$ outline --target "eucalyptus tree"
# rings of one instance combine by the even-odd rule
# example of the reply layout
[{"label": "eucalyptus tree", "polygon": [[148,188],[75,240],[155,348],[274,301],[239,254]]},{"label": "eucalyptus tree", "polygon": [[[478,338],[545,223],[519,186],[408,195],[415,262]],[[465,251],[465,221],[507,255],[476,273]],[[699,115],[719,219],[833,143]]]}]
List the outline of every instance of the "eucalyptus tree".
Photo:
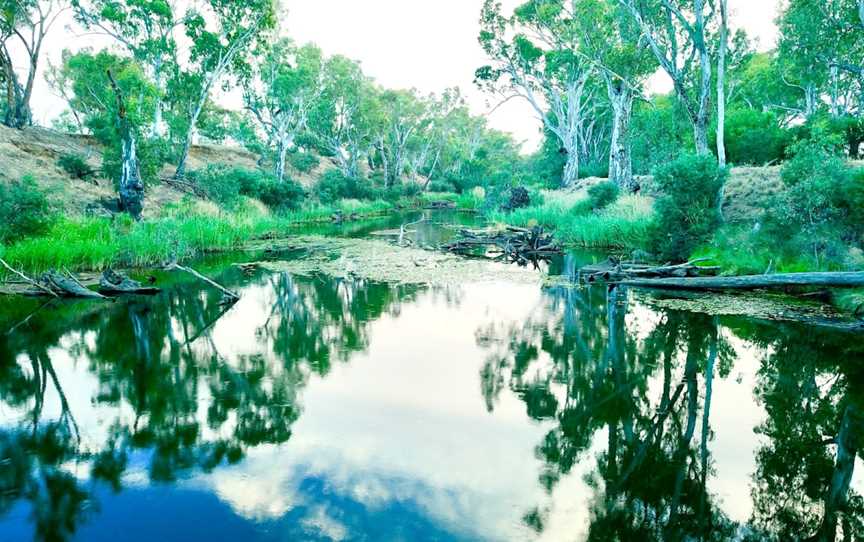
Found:
[{"label": "eucalyptus tree", "polygon": [[181,13],[180,3],[174,0],[72,0],[76,20],[86,29],[109,36],[129,52],[132,57],[146,67],[148,75],[160,93],[154,107],[150,137],[158,137],[163,135],[163,101],[169,76],[177,62],[177,35],[186,21],[186,13]]},{"label": "eucalyptus tree", "polygon": [[713,2],[709,0],[618,0],[637,24],[662,70],[671,78],[676,94],[684,107],[693,128],[695,145],[698,154],[709,154],[708,130],[711,117],[712,75],[711,43],[714,38],[714,29],[710,24],[715,15]]},{"label": "eucalyptus tree", "polygon": [[284,180],[287,154],[292,148],[298,135],[306,128],[309,118],[322,94],[322,69],[324,61],[320,49],[312,44],[297,48],[289,39],[282,39],[268,46],[261,60],[253,68],[253,77],[248,80],[245,86],[244,101],[246,109],[250,111],[260,128],[265,133],[269,148],[275,155],[275,174],[279,181]]},{"label": "eucalyptus tree", "polygon": [[614,0],[578,0],[573,3],[573,19],[578,27],[578,34],[584,53],[595,66],[606,87],[611,113],[609,179],[622,187],[629,188],[633,183],[630,132],[630,123],[632,115],[634,98],[640,94],[646,79],[656,68],[646,42],[641,39],[639,29],[625,13],[622,6]]},{"label": "eucalyptus tree", "polygon": [[193,140],[198,121],[217,83],[229,73],[242,77],[249,73],[248,52],[257,50],[256,42],[267,38],[266,31],[275,24],[275,8],[273,0],[245,0],[241,2],[226,0],[206,0],[204,10],[192,10],[187,14],[184,27],[186,36],[192,43],[189,53],[189,64],[187,81],[195,90],[185,112],[187,124],[177,165],[176,176],[181,177],[185,174],[186,164]]},{"label": "eucalyptus tree", "polygon": [[395,90],[384,90],[378,93],[377,119],[374,137],[375,153],[382,169],[386,187],[393,186],[400,181],[409,164],[409,151],[411,146],[417,143],[431,123],[427,101],[417,97],[415,91]]},{"label": "eucalyptus tree", "polygon": [[[66,0],[0,0],[0,71],[6,87],[6,104],[3,122],[7,127],[22,128],[32,124],[32,112],[30,103],[39,67],[44,41],[59,17],[68,7]],[[12,56],[16,46],[26,57],[26,68],[22,79],[15,67],[16,63]]]},{"label": "eucalyptus tree", "polygon": [[371,80],[363,74],[359,64],[343,56],[335,56],[326,60],[323,67],[321,98],[310,115],[308,123],[311,132],[322,152],[334,159],[344,176],[355,178],[360,174],[359,166],[362,155],[371,144],[371,125],[375,111],[375,89]]},{"label": "eucalyptus tree", "polygon": [[782,59],[791,66],[790,70],[796,77],[789,81],[804,92],[806,100],[805,116],[809,119],[817,110],[824,95],[828,97],[831,115],[837,117],[844,113],[840,94],[844,88],[858,88],[858,106],[864,99],[862,83],[864,75],[864,23],[864,4],[859,0],[837,0],[829,2],[820,2],[813,0],[791,0],[785,4],[777,22],[780,33],[778,48]]},{"label": "eucalyptus tree", "polygon": [[509,18],[503,15],[501,3],[494,0],[485,0],[481,17],[480,43],[493,63],[477,70],[476,79],[482,87],[502,96],[505,100],[518,97],[527,101],[541,120],[545,128],[557,137],[567,158],[562,179],[562,186],[571,186],[579,177],[580,157],[580,144],[579,131],[585,119],[586,86],[594,68],[579,51],[578,37],[569,13],[559,1],[529,1],[520,5]]}]

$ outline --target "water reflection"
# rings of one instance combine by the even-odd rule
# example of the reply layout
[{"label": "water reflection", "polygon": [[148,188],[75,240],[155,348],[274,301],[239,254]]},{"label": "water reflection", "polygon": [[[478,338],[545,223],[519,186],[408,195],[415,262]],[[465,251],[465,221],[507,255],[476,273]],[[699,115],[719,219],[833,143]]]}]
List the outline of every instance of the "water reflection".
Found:
[{"label": "water reflection", "polygon": [[[379,284],[361,280],[243,272],[233,268],[219,279],[244,294],[239,304],[226,309],[219,294],[177,282],[156,298],[123,300],[111,306],[87,301],[39,309],[37,302],[0,303],[0,347],[0,540],[188,539],[431,540],[855,540],[864,536],[864,514],[857,465],[864,420],[862,346],[856,335],[655,309],[618,288],[550,288],[499,284],[437,289]],[[190,514],[208,518],[204,525],[191,525]],[[561,265],[575,272],[576,264],[566,259]]]},{"label": "water reflection", "polygon": [[[852,540],[862,537],[862,499],[851,487],[864,419],[861,415],[861,344],[855,336],[820,332],[799,327],[738,321],[725,328],[716,317],[672,312],[659,313],[630,302],[624,288],[550,289],[544,302],[526,322],[480,328],[477,339],[492,352],[482,370],[482,392],[491,410],[503,389],[520,395],[531,418],[556,422],[535,449],[545,465],[538,482],[549,492],[577,466],[591,463],[584,480],[592,492],[586,540]],[[712,480],[724,475],[715,469],[712,449],[718,436],[712,428],[715,380],[728,378],[737,360],[732,338],[748,340],[747,348],[761,353],[754,398],[765,410],[767,419],[754,430],[764,437],[758,451],[750,491],[753,501],[752,517],[737,521],[727,516],[711,488]],[[547,511],[539,507],[526,511],[523,521],[542,533]],[[736,500],[748,497],[746,487],[740,487]],[[721,404],[723,408],[746,408],[751,405]]]}]

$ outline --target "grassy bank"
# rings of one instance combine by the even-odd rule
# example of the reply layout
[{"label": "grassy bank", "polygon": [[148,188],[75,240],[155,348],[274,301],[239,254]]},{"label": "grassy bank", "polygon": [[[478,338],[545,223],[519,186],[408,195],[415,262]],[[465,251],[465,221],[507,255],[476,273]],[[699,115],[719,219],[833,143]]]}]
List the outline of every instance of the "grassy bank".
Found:
[{"label": "grassy bank", "polygon": [[653,215],[651,198],[631,195],[622,197],[606,208],[595,212],[583,207],[588,194],[581,192],[571,192],[549,191],[543,193],[542,203],[508,213],[502,212],[494,212],[489,215],[490,220],[515,226],[526,227],[541,225],[553,231],[556,236],[564,245],[589,248],[632,249],[643,248],[647,239]]},{"label": "grassy bank", "polygon": [[332,206],[312,206],[280,215],[273,215],[253,204],[245,205],[235,212],[226,212],[204,206],[184,204],[167,208],[158,219],[134,222],[124,216],[109,218],[86,217],[62,219],[54,223],[45,234],[24,239],[7,247],[0,247],[0,254],[8,263],[29,273],[38,273],[51,269],[65,268],[71,270],[100,270],[109,266],[140,267],[158,264],[172,258],[187,259],[203,253],[236,249],[256,238],[288,235],[299,225],[330,221],[335,213],[362,217],[371,217],[393,212],[397,204],[383,201],[365,202],[346,200]]}]

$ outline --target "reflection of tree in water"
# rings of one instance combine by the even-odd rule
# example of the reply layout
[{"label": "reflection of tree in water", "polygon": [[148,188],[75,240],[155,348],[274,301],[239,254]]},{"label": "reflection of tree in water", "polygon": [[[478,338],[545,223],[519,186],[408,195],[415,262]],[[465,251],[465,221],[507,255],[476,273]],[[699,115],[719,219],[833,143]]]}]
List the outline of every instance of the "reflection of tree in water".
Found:
[{"label": "reflection of tree in water", "polygon": [[[543,304],[527,322],[507,326],[493,325],[478,331],[478,341],[493,350],[481,374],[482,390],[490,410],[504,388],[521,396],[531,417],[556,423],[536,449],[545,466],[539,481],[550,493],[561,477],[578,467],[589,467],[585,479],[594,492],[588,540],[723,540],[738,537],[748,540],[856,540],[864,537],[864,501],[850,486],[864,427],[864,369],[858,337],[785,325],[741,323],[724,332],[714,317],[673,312],[659,314],[634,306],[630,319],[625,291],[550,289]],[[754,510],[750,523],[738,526],[725,517],[708,489],[712,472],[711,420],[714,380],[729,375],[734,353],[725,338],[732,331],[764,352],[755,395],[766,411],[766,421],[755,429],[767,438],[757,454],[757,467],[751,488]],[[525,522],[542,531],[546,510],[540,507],[525,514]]]},{"label": "reflection of tree in water", "polygon": [[[597,463],[585,478],[594,491],[589,532],[590,540],[673,540],[685,538],[724,539],[730,532],[730,522],[717,510],[706,487],[710,468],[710,395],[714,374],[728,375],[731,350],[722,338],[713,318],[666,314],[645,337],[637,337],[627,325],[628,300],[626,290],[581,289],[555,289],[547,292],[546,302],[528,322],[502,330],[482,330],[479,338],[504,348],[490,357],[483,371],[484,394],[491,409],[500,390],[506,386],[520,395],[532,417],[557,421],[535,451],[545,465],[539,480],[550,494],[560,478],[593,458]],[[542,531],[546,512],[538,508],[525,515],[525,521]],[[640,322],[647,323],[649,314],[640,314]],[[659,385],[649,386],[653,378]]]},{"label": "reflection of tree in water", "polygon": [[[82,518],[92,491],[68,471],[71,464],[90,465],[91,479],[104,481],[118,491],[134,450],[147,450],[150,477],[155,481],[172,481],[183,471],[195,468],[206,470],[241,460],[249,447],[286,442],[300,413],[298,395],[313,374],[327,375],[332,359],[343,360],[368,345],[367,325],[387,313],[397,311],[401,301],[414,295],[418,288],[399,288],[365,282],[327,279],[294,279],[285,274],[260,278],[259,286],[249,289],[263,294],[273,314],[257,329],[259,352],[227,359],[219,350],[212,330],[226,311],[218,294],[177,287],[154,299],[124,301],[95,311],[91,305],[73,305],[42,314],[24,331],[1,338],[6,347],[0,355],[0,401],[21,415],[17,427],[0,432],[0,514],[20,499],[30,500],[39,539],[66,539]],[[99,383],[92,404],[116,415],[116,419],[102,419],[110,428],[105,442],[82,444],[78,426],[48,353],[60,344],[80,362],[84,363]],[[60,416],[50,420],[42,420],[43,406],[48,395],[60,402]]]},{"label": "reflection of tree in water", "polygon": [[850,488],[856,457],[861,450],[864,406],[864,370],[860,337],[841,333],[829,333],[797,327],[760,326],[742,331],[747,338],[764,346],[766,353],[758,377],[757,396],[766,409],[767,417],[757,430],[766,438],[757,455],[757,469],[752,490],[754,502],[754,525],[777,540],[860,540],[864,535],[864,503],[861,496]]}]

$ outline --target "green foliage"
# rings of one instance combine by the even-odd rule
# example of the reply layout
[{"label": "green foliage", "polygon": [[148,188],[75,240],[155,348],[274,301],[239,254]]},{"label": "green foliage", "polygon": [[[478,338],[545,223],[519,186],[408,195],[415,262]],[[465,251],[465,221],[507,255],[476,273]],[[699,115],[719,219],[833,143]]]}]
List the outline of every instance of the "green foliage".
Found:
[{"label": "green foliage", "polygon": [[340,171],[333,169],[324,173],[321,178],[314,187],[313,191],[321,203],[326,204],[331,204],[341,199],[355,199],[359,200],[370,199],[378,199],[380,192],[376,191],[370,182],[346,176]]},{"label": "green foliage", "polygon": [[30,176],[25,176],[20,181],[7,184],[0,183],[0,244],[9,244],[26,237],[41,234],[49,227],[53,220],[50,206],[46,195],[38,188],[34,179]]},{"label": "green foliage", "polygon": [[75,154],[64,154],[57,160],[57,165],[66,172],[73,178],[81,180],[85,180],[95,175],[96,171],[89,165],[83,157]]},{"label": "green foliage", "polygon": [[662,194],[655,203],[656,219],[651,238],[652,250],[665,260],[682,261],[687,259],[696,247],[708,241],[721,223],[720,206],[721,192],[725,179],[726,172],[718,168],[716,161],[712,156],[683,155],[675,161],[655,169],[655,183]]},{"label": "green foliage", "polygon": [[[784,157],[786,147],[789,143],[790,134],[780,127],[777,117],[773,113],[757,111],[749,108],[737,108],[729,111],[725,119],[727,160],[731,163],[738,165],[752,165],[757,166],[772,163],[779,163]],[[712,148],[716,145],[716,130],[712,130],[711,142]]]},{"label": "green foliage", "polygon": [[674,161],[683,153],[690,151],[694,148],[692,131],[678,102],[671,96],[657,96],[649,103],[636,103],[631,128],[633,134],[632,141],[632,158],[634,174],[648,174],[656,167]]},{"label": "green foliage", "polygon": [[305,192],[299,184],[287,178],[280,182],[271,174],[256,170],[216,165],[212,165],[203,170],[192,172],[189,179],[202,188],[212,200],[229,209],[237,208],[242,196],[258,199],[273,210],[284,211],[298,208],[305,197]]},{"label": "green foliage", "polygon": [[306,152],[298,152],[290,155],[290,162],[292,167],[301,173],[308,173],[317,168],[320,164],[320,159],[314,154]]},{"label": "green foliage", "polygon": [[609,181],[605,181],[594,185],[588,189],[588,194],[587,205],[590,210],[595,211],[603,210],[618,200],[620,193],[620,188],[614,183]]}]

